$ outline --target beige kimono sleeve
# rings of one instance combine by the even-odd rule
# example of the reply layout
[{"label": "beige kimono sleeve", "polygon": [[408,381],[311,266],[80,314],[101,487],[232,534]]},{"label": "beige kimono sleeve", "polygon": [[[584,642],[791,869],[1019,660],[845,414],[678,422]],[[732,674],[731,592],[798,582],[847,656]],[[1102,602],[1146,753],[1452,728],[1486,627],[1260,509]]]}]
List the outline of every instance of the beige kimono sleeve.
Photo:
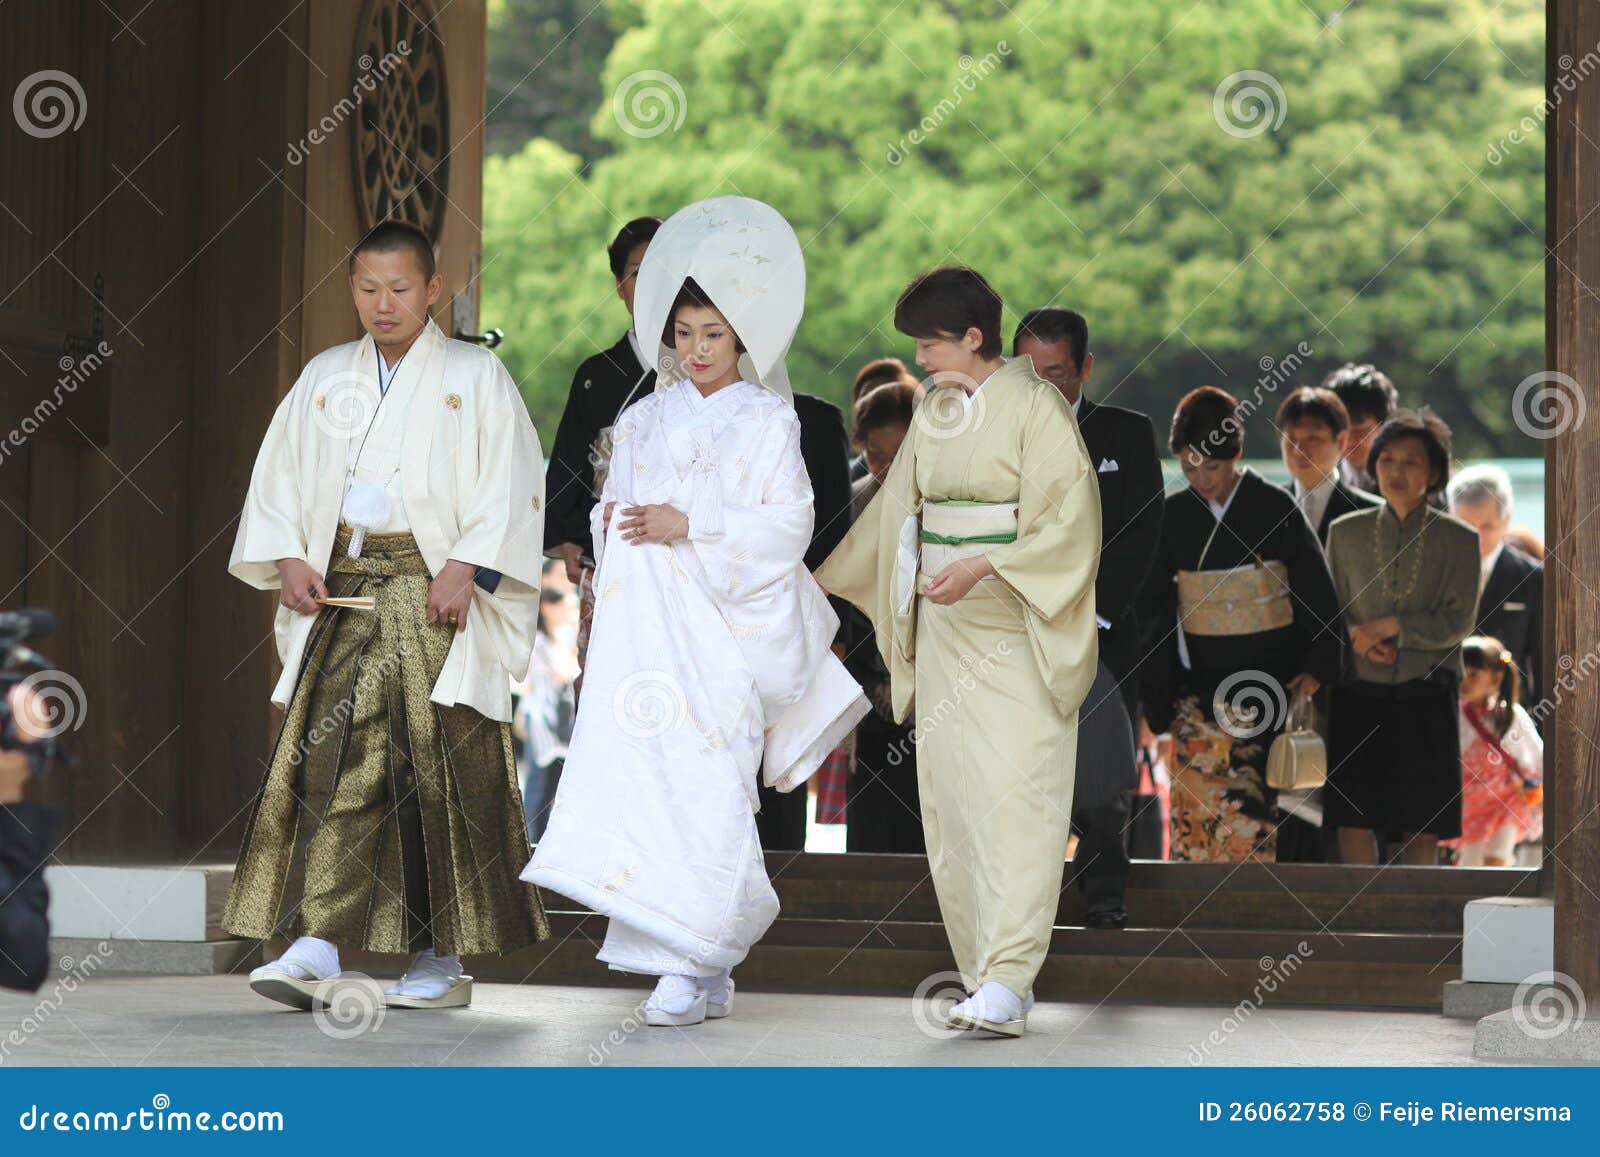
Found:
[{"label": "beige kimono sleeve", "polygon": [[872,621],[879,651],[890,675],[893,715],[900,722],[910,713],[914,692],[917,534],[922,497],[916,482],[917,427],[913,423],[880,489],[857,518],[843,540],[813,575],[825,590],[852,603]]},{"label": "beige kimono sleeve", "polygon": [[1092,684],[1098,659],[1098,640],[1095,616],[1095,586],[1101,543],[1101,517],[1097,478],[1068,403],[1052,388],[1038,387],[1020,434],[1018,536],[1014,542],[993,547],[986,556],[998,575],[1029,607],[1027,627],[1035,658],[1058,707],[1067,716],[1077,711]]}]

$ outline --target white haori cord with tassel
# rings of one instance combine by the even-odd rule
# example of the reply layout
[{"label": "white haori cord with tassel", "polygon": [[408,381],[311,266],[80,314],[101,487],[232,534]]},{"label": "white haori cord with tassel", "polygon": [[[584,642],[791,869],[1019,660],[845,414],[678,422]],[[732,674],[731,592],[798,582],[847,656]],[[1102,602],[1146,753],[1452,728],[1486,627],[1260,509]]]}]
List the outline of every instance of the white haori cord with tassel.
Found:
[{"label": "white haori cord with tassel", "polygon": [[360,558],[366,533],[386,523],[392,513],[392,503],[384,486],[369,482],[356,482],[354,468],[348,474],[346,493],[341,511],[341,519],[353,529],[347,550],[348,557]]}]

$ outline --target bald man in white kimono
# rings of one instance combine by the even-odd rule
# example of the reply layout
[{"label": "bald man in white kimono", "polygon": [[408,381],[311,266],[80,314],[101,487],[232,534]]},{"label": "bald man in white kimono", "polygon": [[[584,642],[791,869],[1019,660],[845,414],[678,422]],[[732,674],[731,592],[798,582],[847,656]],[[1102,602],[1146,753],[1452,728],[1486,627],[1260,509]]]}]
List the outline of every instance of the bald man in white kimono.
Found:
[{"label": "bald man in white kimono", "polygon": [[445,336],[426,314],[442,288],[425,236],[393,221],[370,232],[352,256],[351,287],[367,336],[314,357],[278,408],[258,455],[231,558],[229,572],[255,587],[280,591],[276,635],[283,671],[271,699],[287,713],[252,813],[223,920],[227,932],[248,938],[296,937],[285,954],[251,973],[251,988],[272,999],[308,1010],[325,1001],[343,948],[416,955],[405,976],[384,995],[392,1007],[454,1007],[471,1001],[460,954],[506,954],[549,935],[538,894],[516,878],[530,854],[510,739],[511,679],[527,671],[537,618],[542,542],[542,470],[538,439],[515,383],[493,353]]}]

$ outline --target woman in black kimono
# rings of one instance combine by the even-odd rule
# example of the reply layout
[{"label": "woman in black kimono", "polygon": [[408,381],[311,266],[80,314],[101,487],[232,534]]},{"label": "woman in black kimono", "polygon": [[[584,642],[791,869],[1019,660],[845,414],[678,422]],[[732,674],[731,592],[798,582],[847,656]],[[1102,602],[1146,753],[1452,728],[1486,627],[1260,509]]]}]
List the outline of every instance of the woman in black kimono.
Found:
[{"label": "woman in black kimono", "polygon": [[1141,601],[1153,632],[1151,653],[1142,670],[1142,693],[1152,731],[1171,731],[1176,743],[1171,795],[1171,859],[1219,861],[1274,860],[1277,822],[1274,794],[1265,785],[1265,763],[1271,742],[1281,730],[1291,695],[1310,694],[1339,675],[1344,637],[1337,599],[1321,546],[1290,494],[1239,464],[1243,451],[1243,426],[1234,397],[1209,385],[1183,397],[1173,417],[1170,444],[1190,485],[1167,498],[1158,557]]}]

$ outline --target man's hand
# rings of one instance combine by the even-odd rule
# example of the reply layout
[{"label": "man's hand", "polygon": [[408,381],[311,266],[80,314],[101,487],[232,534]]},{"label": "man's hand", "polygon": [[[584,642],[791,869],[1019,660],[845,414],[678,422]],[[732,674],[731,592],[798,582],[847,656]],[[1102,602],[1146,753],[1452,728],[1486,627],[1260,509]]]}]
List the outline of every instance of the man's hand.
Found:
[{"label": "man's hand", "polygon": [[979,580],[997,573],[986,556],[976,556],[971,558],[958,560],[948,565],[923,588],[923,593],[933,602],[940,605],[951,605],[963,598]]},{"label": "man's hand", "polygon": [[477,570],[475,565],[451,559],[444,566],[430,584],[427,601],[426,619],[430,623],[447,623],[453,625],[458,632],[464,630],[473,593],[473,586]]},{"label": "man's hand", "polygon": [[328,593],[322,576],[307,563],[297,558],[287,558],[276,561],[281,584],[280,595],[281,605],[297,613],[315,615],[321,608],[315,599],[326,598]]},{"label": "man's hand", "polygon": [[567,542],[560,545],[560,552],[563,559],[568,580],[576,586],[581,582],[581,549],[578,544]]},{"label": "man's hand", "polygon": [[663,544],[687,537],[689,528],[687,515],[672,506],[664,504],[649,504],[642,506],[629,507],[622,510],[623,520],[620,525],[624,539],[635,545],[643,543],[654,543]]}]

